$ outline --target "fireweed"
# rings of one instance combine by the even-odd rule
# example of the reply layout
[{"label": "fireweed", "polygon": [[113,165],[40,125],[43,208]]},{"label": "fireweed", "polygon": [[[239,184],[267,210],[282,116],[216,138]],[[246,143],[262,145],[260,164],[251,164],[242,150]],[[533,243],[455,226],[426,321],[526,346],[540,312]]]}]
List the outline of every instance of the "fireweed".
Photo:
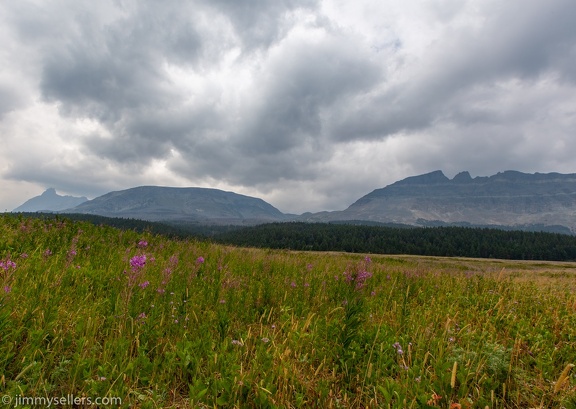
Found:
[{"label": "fireweed", "polygon": [[[29,219],[0,215],[0,278],[11,282],[0,281],[0,388],[3,394],[34,396],[121,396],[125,407],[372,407],[409,408],[426,407],[575,407],[574,373],[565,369],[576,363],[575,286],[573,266],[482,260],[437,259],[426,257],[380,256],[260,250],[223,246],[193,239],[178,241],[150,234],[66,221]],[[74,248],[73,264],[82,268],[66,268],[70,251]]]}]

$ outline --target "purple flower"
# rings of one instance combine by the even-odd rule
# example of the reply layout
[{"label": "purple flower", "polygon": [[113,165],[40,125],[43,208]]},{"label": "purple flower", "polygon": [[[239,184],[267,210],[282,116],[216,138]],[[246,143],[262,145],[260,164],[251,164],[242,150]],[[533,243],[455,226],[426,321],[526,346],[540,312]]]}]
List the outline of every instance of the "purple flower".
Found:
[{"label": "purple flower", "polygon": [[138,247],[140,248],[144,248],[148,246],[148,242],[144,240],[140,240],[138,243]]},{"label": "purple flower", "polygon": [[138,318],[143,320],[147,318],[147,315],[143,312],[140,314],[139,314]]},{"label": "purple flower", "polygon": [[11,292],[11,287],[9,286],[4,286],[4,292],[7,293],[7,294]]},{"label": "purple flower", "polygon": [[149,281],[145,281],[140,284],[138,285],[143,289],[144,289],[148,287],[150,283]]},{"label": "purple flower", "polygon": [[399,355],[403,355],[403,350],[399,342],[395,342],[392,346],[396,349],[396,351]]},{"label": "purple flower", "polygon": [[197,264],[203,264],[205,260],[204,257],[201,256],[197,258],[196,261]]},{"label": "purple flower", "polygon": [[46,249],[44,253],[42,254],[46,257],[51,256],[53,254],[51,250],[50,249]]},{"label": "purple flower", "polygon": [[3,270],[7,271],[10,269],[15,269],[16,267],[16,263],[15,263],[9,259],[5,261],[0,261],[0,268],[5,269]]},{"label": "purple flower", "polygon": [[130,263],[132,270],[138,270],[142,268],[143,268],[146,263],[146,255],[139,255],[131,258]]},{"label": "purple flower", "polygon": [[364,285],[366,280],[372,277],[372,273],[371,273],[367,271],[363,271],[359,273],[358,273],[356,277],[356,288],[359,289],[363,287]]},{"label": "purple flower", "polygon": [[292,288],[296,288],[297,286],[297,285],[294,281],[293,282],[292,281],[290,285]]}]

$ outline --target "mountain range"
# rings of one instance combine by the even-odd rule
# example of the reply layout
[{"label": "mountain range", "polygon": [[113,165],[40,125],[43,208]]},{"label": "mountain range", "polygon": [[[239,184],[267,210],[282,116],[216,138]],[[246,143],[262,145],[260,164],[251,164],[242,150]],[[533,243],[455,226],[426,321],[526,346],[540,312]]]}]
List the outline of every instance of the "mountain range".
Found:
[{"label": "mountain range", "polygon": [[89,200],[85,197],[63,196],[57,194],[55,188],[49,188],[39,196],[33,197],[18,207],[13,210],[13,212],[39,212],[46,211],[51,212],[56,211],[60,211],[74,207]]},{"label": "mountain range", "polygon": [[54,200],[54,190],[50,189],[41,195],[28,201],[13,211],[30,211],[47,210],[158,221],[209,224],[256,224],[279,221],[335,222],[350,221],[369,223],[395,223],[419,226],[446,225],[461,225],[503,227],[576,233],[576,174],[544,173],[529,174],[516,171],[505,171],[489,177],[471,177],[468,172],[461,172],[450,180],[440,170],[421,175],[409,177],[363,196],[344,210],[327,212],[305,213],[299,216],[285,214],[261,199],[215,189],[199,188],[181,188],[145,186],[109,193],[91,200],[76,197],[81,203],[67,207],[50,208],[48,199]]}]

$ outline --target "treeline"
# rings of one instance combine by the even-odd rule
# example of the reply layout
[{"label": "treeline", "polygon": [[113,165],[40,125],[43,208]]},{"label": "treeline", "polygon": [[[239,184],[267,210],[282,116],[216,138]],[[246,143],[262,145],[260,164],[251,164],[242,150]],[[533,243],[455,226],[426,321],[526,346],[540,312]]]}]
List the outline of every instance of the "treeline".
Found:
[{"label": "treeline", "polygon": [[576,261],[576,236],[552,233],[519,231],[508,231],[486,228],[450,227],[401,228],[390,227],[291,222],[260,225],[223,233],[214,238],[220,242],[242,246],[247,246],[282,249],[325,251],[338,251],[383,254],[407,254],[416,255],[535,260]]},{"label": "treeline", "polygon": [[576,236],[556,233],[521,231],[511,231],[489,228],[445,226],[439,227],[375,226],[354,224],[310,223],[298,222],[274,223],[248,227],[207,225],[191,223],[172,224],[131,219],[115,218],[81,214],[29,213],[10,214],[14,217],[30,217],[79,220],[90,222],[97,225],[107,225],[126,230],[145,231],[175,238],[187,238],[192,237],[211,240],[219,243],[253,247],[316,251],[339,251],[361,253],[388,254],[511,259],[527,260],[576,261]]}]

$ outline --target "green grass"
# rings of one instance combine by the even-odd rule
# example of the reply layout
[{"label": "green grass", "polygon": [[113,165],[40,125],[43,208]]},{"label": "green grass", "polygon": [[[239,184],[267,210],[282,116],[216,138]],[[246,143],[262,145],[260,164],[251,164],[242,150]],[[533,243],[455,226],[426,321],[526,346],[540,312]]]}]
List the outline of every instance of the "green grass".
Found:
[{"label": "green grass", "polygon": [[4,216],[0,220],[0,395],[33,396],[121,397],[124,407],[259,407],[407,408],[448,407],[454,403],[471,408],[576,407],[576,394],[573,371],[561,376],[567,365],[576,363],[576,271],[573,264],[396,256],[375,256],[262,250],[230,247],[199,241],[176,241],[157,236],[64,220],[36,220]]}]

